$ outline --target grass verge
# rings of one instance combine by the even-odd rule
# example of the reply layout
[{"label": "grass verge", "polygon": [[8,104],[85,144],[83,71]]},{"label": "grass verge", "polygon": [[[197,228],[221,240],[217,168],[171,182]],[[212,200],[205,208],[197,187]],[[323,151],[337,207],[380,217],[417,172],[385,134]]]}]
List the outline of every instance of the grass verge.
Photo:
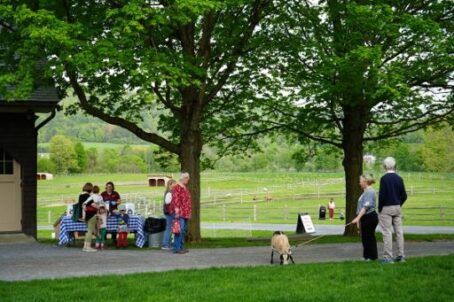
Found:
[{"label": "grass verge", "polygon": [[265,266],[250,268],[223,268],[196,270],[175,271],[162,273],[148,273],[125,275],[15,282],[0,282],[0,290],[3,302],[12,301],[16,302],[25,301],[153,301],[215,301],[219,302],[226,301],[347,301],[351,302],[360,301],[451,301],[454,294],[454,287],[445,285],[454,283],[454,255],[449,256],[414,258],[402,264],[382,265],[378,263],[354,262],[315,264],[302,264],[285,266]]}]

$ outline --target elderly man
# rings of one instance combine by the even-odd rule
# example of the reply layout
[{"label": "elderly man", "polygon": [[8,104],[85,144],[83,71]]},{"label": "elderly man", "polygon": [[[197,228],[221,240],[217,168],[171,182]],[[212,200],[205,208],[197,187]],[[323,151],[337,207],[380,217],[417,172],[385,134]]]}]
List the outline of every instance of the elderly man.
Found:
[{"label": "elderly man", "polygon": [[[407,196],[403,180],[396,172],[396,163],[395,159],[391,157],[387,157],[383,163],[386,173],[380,180],[379,199],[379,220],[383,235],[384,247],[384,255],[382,263],[405,262],[404,247],[404,239],[401,220],[401,207],[407,199]],[[398,251],[398,256],[393,260],[392,237],[392,232],[393,228],[396,235],[396,240]]]}]

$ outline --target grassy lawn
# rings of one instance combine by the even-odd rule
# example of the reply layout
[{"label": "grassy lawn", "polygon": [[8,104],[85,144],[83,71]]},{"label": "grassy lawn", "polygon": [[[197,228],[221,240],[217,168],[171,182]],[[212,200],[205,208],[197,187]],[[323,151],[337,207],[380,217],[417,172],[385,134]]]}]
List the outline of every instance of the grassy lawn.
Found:
[{"label": "grassy lawn", "polygon": [[2,302],[13,301],[132,301],[283,301],[414,301],[452,301],[454,289],[451,285],[454,281],[454,255],[438,257],[412,258],[403,264],[383,265],[376,263],[354,262],[318,264],[301,264],[285,266],[263,266],[251,268],[224,268],[136,274],[120,276],[109,276],[18,282],[0,282],[0,290]]},{"label": "grassy lawn", "polygon": [[[231,173],[203,172],[202,177],[202,222],[280,223],[295,223],[298,212],[310,212],[316,224],[344,224],[340,219],[322,221],[316,220],[318,205],[327,203],[329,197],[334,197],[337,205],[337,214],[344,209],[344,182],[342,173],[299,173],[295,172],[257,173]],[[38,225],[47,225],[64,212],[67,204],[75,201],[84,182],[90,181],[103,187],[104,183],[110,180],[115,182],[118,190],[125,201],[136,203],[137,209],[145,215],[161,215],[163,188],[155,188],[147,187],[147,174],[91,174],[66,176],[56,175],[54,180],[38,182]],[[409,197],[404,209],[404,223],[408,225],[425,225],[454,226],[454,174],[406,173],[401,174],[405,180]],[[266,201],[267,196],[270,200]]]}]

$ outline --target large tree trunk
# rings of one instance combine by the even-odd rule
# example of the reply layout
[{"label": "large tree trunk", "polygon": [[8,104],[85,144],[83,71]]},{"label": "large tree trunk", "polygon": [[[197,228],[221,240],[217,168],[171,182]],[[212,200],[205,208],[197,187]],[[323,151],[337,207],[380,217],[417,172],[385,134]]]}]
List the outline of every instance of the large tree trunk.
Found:
[{"label": "large tree trunk", "polygon": [[[363,140],[365,128],[363,121],[364,115],[358,110],[348,110],[346,113],[344,109],[345,116],[343,134],[343,143],[342,147],[344,152],[343,165],[345,174],[346,194],[346,223],[348,223],[356,217],[356,209],[358,199],[362,192],[361,188],[359,184],[359,179],[363,172]],[[344,235],[357,235],[358,233],[356,225],[350,225],[345,228]]]},{"label": "large tree trunk", "polygon": [[184,131],[185,135],[182,140],[180,158],[181,166],[181,170],[190,174],[189,190],[190,190],[192,198],[192,218],[189,223],[187,238],[188,241],[193,242],[201,242],[200,215],[200,199],[201,195],[200,184],[200,159],[202,147],[202,141],[200,131],[190,131]]}]

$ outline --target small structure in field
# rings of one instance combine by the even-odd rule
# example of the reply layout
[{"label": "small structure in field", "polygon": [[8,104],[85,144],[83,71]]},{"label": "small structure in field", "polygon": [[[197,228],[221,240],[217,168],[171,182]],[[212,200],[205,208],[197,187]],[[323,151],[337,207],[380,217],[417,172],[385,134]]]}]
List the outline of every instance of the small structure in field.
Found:
[{"label": "small structure in field", "polygon": [[37,180],[52,180],[53,178],[53,174],[45,172],[38,172],[37,175]]},{"label": "small structure in field", "polygon": [[148,185],[152,187],[155,187],[166,186],[168,181],[173,178],[172,177],[172,176],[154,175],[148,175]]}]

